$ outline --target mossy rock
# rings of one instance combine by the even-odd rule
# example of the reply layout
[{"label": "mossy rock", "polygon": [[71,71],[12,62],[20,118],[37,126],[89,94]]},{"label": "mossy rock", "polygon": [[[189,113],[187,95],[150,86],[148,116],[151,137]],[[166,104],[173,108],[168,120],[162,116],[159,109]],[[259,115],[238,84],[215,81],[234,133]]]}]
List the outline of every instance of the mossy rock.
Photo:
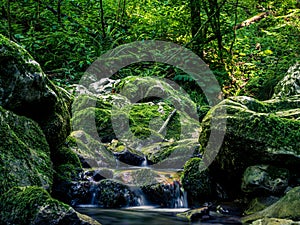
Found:
[{"label": "mossy rock", "polygon": [[51,83],[43,72],[39,65],[24,48],[0,35],[0,105],[7,109],[12,111],[17,114],[26,116],[38,122],[45,134],[51,149],[56,149],[64,140],[70,131],[70,117],[69,108],[71,101],[70,95],[64,90]]},{"label": "mossy rock", "polygon": [[268,165],[257,165],[248,167],[244,173],[242,181],[242,190],[247,193],[265,195],[281,195],[285,191],[289,184],[290,175],[288,170],[284,168],[281,168]]},{"label": "mossy rock", "polygon": [[147,157],[148,164],[153,165],[153,168],[174,169],[183,169],[184,164],[192,157],[194,152],[199,146],[197,139],[184,139],[177,141],[161,142],[155,143],[145,147],[141,148],[142,153]]},{"label": "mossy rock", "polygon": [[[74,130],[82,130],[100,142],[105,143],[110,150],[117,154],[126,150],[133,154],[138,155],[135,151],[143,152],[142,147],[149,148],[157,143],[162,143],[168,141],[175,142],[179,140],[185,140],[186,144],[182,143],[179,144],[163,156],[159,156],[159,159],[152,159],[154,163],[164,160],[167,156],[177,148],[177,150],[181,147],[187,147],[193,140],[187,141],[183,138],[187,136],[197,141],[198,134],[197,125],[198,122],[186,114],[182,115],[174,110],[174,107],[162,102],[154,103],[149,102],[129,104],[129,102],[123,103],[123,106],[115,106],[115,100],[124,98],[119,98],[107,96],[99,96],[79,95],[76,99],[73,105],[73,115],[72,122]],[[117,137],[121,139],[119,146],[123,148],[114,148],[112,143]],[[118,96],[117,94],[111,96]]]},{"label": "mossy rock", "polygon": [[155,205],[159,207],[168,208],[176,208],[183,207],[184,202],[179,202],[183,199],[181,199],[182,195],[180,183],[178,180],[174,180],[170,182],[163,182],[165,183],[159,182],[150,184],[142,186],[141,189],[144,194],[148,204]]},{"label": "mossy rock", "polygon": [[280,197],[271,196],[267,196],[269,197],[256,197],[250,201],[246,208],[246,210],[244,210],[244,215],[249,215],[263,210],[269,206],[273,204],[280,199],[278,198]]},{"label": "mossy rock", "polygon": [[202,220],[202,219],[205,220],[208,218],[209,218],[209,211],[208,207],[201,207],[203,208],[198,208],[189,210],[185,212],[176,214],[176,216],[185,220],[192,222]]},{"label": "mossy rock", "polygon": [[300,221],[296,222],[298,221],[289,220],[285,219],[271,218],[262,218],[264,219],[260,219],[255,221],[250,224],[253,225],[300,225]]},{"label": "mossy rock", "polygon": [[[298,166],[300,162],[300,123],[299,119],[300,111],[300,100],[298,96],[295,96],[281,100],[279,99],[274,99],[266,101],[259,101],[249,97],[240,96],[226,99],[210,110],[202,122],[202,128],[199,139],[200,144],[204,148],[200,152],[202,155],[208,142],[211,131],[224,132],[225,136],[217,156],[210,166],[210,172],[217,182],[221,184],[225,187],[227,192],[234,197],[240,192],[241,179],[244,171],[249,166],[260,164],[267,164],[275,166],[282,167],[299,174]],[[226,110],[227,114],[214,114],[221,109]],[[225,121],[227,121],[226,129],[219,125]],[[211,125],[212,118],[215,119],[213,128]]]},{"label": "mossy rock", "polygon": [[53,161],[53,167],[55,172],[54,175],[52,192],[52,196],[65,203],[70,204],[71,200],[67,194],[66,194],[70,188],[71,182],[79,179],[79,175],[82,170],[82,166],[79,158],[77,154],[69,147],[67,143],[63,144],[65,145],[60,146],[60,147],[55,153],[55,159],[57,159]]},{"label": "mossy rock", "polygon": [[100,225],[99,223],[88,217],[78,213],[73,209],[69,206],[58,201],[54,199],[43,189],[39,187],[33,186],[29,186],[27,187],[15,187],[11,189],[0,197],[0,224],[37,225],[59,224],[70,225]]},{"label": "mossy rock", "polygon": [[295,95],[300,95],[300,64],[298,61],[295,65],[291,66],[287,72],[286,76],[276,85],[274,89],[274,93],[273,98],[284,98],[289,97]]},{"label": "mossy rock", "polygon": [[[189,139],[194,135],[198,135],[197,125],[199,120],[196,110],[196,105],[182,89],[178,87],[178,88],[171,83],[169,84],[167,80],[148,77],[142,77],[130,76],[121,80],[121,81],[116,87],[117,92],[126,97],[132,104],[139,103],[145,103],[149,102],[156,103],[163,102],[167,104],[172,108],[177,110],[175,117],[178,116],[177,121],[179,118],[181,128],[177,125],[170,130],[181,129],[180,138],[183,139]],[[165,111],[168,117],[168,113],[166,110],[164,105],[163,113]],[[178,138],[173,133],[173,138],[176,139]]]},{"label": "mossy rock", "polygon": [[246,223],[260,219],[265,218],[271,218],[288,219],[298,221],[300,220],[300,187],[295,187],[286,193],[286,195],[276,202],[270,206],[261,211],[242,218],[242,222]]},{"label": "mossy rock", "polygon": [[13,186],[24,186],[33,185],[42,186],[47,189],[51,188],[53,173],[52,164],[50,158],[50,149],[43,133],[37,123],[32,120],[22,116],[19,116],[11,112],[4,109],[0,105],[0,137],[1,141],[0,146],[0,171],[1,175],[0,180],[0,196]]},{"label": "mossy rock", "polygon": [[185,164],[183,173],[181,178],[181,182],[184,189],[188,194],[188,199],[189,205],[195,206],[205,202],[205,201],[215,199],[217,194],[216,191],[216,187],[212,180],[212,179],[207,170],[203,170],[203,164],[202,159],[198,158],[192,158]]},{"label": "mossy rock", "polygon": [[[116,128],[119,135],[122,135],[122,139],[134,138],[131,135],[138,139],[147,139],[151,135],[156,136],[160,140],[164,138],[163,134],[157,132],[174,109],[169,105],[161,103],[160,104],[146,103],[126,104],[120,108],[114,105],[111,99],[106,97],[83,96],[79,96],[73,105],[73,114],[72,123],[74,130],[83,130],[87,133],[93,136],[99,136],[100,141],[107,143],[117,138],[115,132]],[[181,127],[179,119],[179,115],[174,115],[174,116],[166,128],[165,139],[171,138],[180,139]],[[128,134],[122,131],[127,128]]]},{"label": "mossy rock", "polygon": [[184,93],[182,89],[178,86],[179,87],[174,87],[172,83],[168,83],[168,80],[156,78],[146,77],[129,76],[121,80],[121,82],[116,85],[116,91],[129,99],[132,103],[141,102],[151,102],[162,99],[166,102],[171,103],[178,111],[183,112],[189,113],[191,115],[196,115],[196,106],[194,102],[189,98],[188,94]]},{"label": "mossy rock", "polygon": [[100,167],[115,168],[116,164],[115,159],[111,151],[107,150],[106,145],[99,141],[100,140],[95,139],[90,135],[81,130],[76,130],[78,131],[73,131],[70,135],[66,140],[66,144],[70,150],[79,157],[82,167],[88,168],[91,167]]},{"label": "mossy rock", "polygon": [[131,206],[136,206],[138,203],[138,196],[133,192],[129,186],[123,184],[118,181],[109,179],[105,179],[100,181],[95,188],[94,191],[96,193],[95,198],[95,203],[100,206],[106,208],[119,208]]}]

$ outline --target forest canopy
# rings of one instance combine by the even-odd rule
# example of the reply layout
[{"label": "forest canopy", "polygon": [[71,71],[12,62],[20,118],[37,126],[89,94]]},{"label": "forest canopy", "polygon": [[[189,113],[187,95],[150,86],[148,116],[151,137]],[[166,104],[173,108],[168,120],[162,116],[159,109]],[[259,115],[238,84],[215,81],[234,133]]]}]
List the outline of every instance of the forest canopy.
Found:
[{"label": "forest canopy", "polygon": [[[272,97],[274,87],[283,76],[290,66],[299,60],[300,44],[300,13],[298,0],[188,0],[116,0],[57,0],[53,1],[47,0],[1,0],[1,14],[0,33],[23,46],[39,62],[49,78],[57,84],[66,87],[79,81],[83,73],[99,56],[112,49],[123,44],[145,40],[160,40],[174,42],[192,50],[197,54],[208,64],[220,83],[225,96],[240,95],[252,96],[263,100]],[[144,62],[132,65],[123,69],[116,74],[116,78],[126,77],[130,75],[166,77],[175,81],[183,86],[195,102],[201,104],[206,101],[201,96],[201,91],[190,76],[177,68],[165,64]]]}]

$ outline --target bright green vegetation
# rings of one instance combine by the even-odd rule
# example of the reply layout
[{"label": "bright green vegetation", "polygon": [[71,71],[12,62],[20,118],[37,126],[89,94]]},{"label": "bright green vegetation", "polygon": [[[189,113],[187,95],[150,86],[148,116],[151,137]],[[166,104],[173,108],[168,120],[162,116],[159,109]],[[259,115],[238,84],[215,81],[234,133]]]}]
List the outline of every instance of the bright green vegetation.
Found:
[{"label": "bright green vegetation", "polygon": [[[114,1],[110,0],[90,1],[60,1],[56,3],[49,1],[15,1],[1,0],[3,7],[1,13],[3,18],[0,28],[0,33],[19,43],[27,49],[41,65],[45,72],[59,85],[68,85],[78,81],[82,74],[93,61],[102,54],[117,46],[135,41],[150,40],[164,40],[183,45],[192,50],[208,63],[221,85],[226,96],[239,95],[248,95],[262,99],[267,99],[272,95],[274,87],[288,69],[299,57],[299,43],[300,13],[298,0],[261,1],[235,0],[219,1],[170,0],[164,1],[154,0],[130,1],[122,0]],[[159,63],[144,62],[128,66],[117,73],[114,77],[123,77],[134,75],[166,77],[179,83],[190,95],[193,100],[199,104],[205,104],[206,100],[201,94],[201,90],[189,75],[172,66]],[[247,26],[234,30],[235,26],[252,17],[258,15],[263,12],[270,13],[266,17]]]},{"label": "bright green vegetation", "polygon": [[35,217],[39,211],[41,207],[48,206],[53,213],[52,217],[58,216],[63,210],[66,211],[71,207],[56,200],[52,199],[48,192],[42,188],[34,186],[31,187],[15,187],[11,189],[0,197],[0,222],[6,224],[15,224],[24,225],[31,224],[31,222]]},{"label": "bright green vegetation", "polygon": [[[214,129],[219,130],[224,128],[216,126],[211,127],[211,120],[214,116],[214,112],[221,108],[225,108],[228,114],[215,116],[215,120],[226,119],[226,131],[224,140],[216,158],[210,166],[210,171],[213,175],[227,190],[230,194],[235,196],[240,190],[242,174],[248,166],[260,164],[269,164],[288,169],[291,172],[299,173],[297,164],[299,163],[299,141],[300,135],[299,131],[300,121],[296,118],[299,118],[299,102],[297,97],[287,98],[282,101],[275,99],[264,101],[258,101],[249,97],[241,96],[229,98],[225,100],[210,111],[203,120],[199,141],[202,146],[206,146],[210,131]],[[294,110],[289,109],[294,107]]]},{"label": "bright green vegetation", "polygon": [[[97,132],[102,142],[109,142],[116,137],[115,136],[112,121],[112,115],[116,122],[119,118],[122,121],[128,121],[129,126],[132,133],[136,138],[145,139],[152,135],[156,136],[159,138],[164,138],[168,139],[172,138],[176,140],[180,139],[181,129],[181,120],[186,122],[185,126],[187,131],[191,133],[194,131],[187,128],[193,128],[193,123],[197,122],[191,118],[185,113],[176,112],[170,119],[166,127],[165,132],[158,133],[158,132],[175,108],[163,102],[157,104],[146,102],[142,103],[128,104],[117,108],[113,107],[113,100],[112,102],[107,98],[95,98],[87,96],[79,96],[74,105],[74,111],[72,121],[74,130],[83,130],[88,134],[93,135]],[[181,115],[184,118],[180,118]],[[117,123],[119,127],[121,125]]]},{"label": "bright green vegetation", "polygon": [[0,136],[1,140],[0,147],[0,171],[1,175],[0,180],[0,195],[1,195],[14,186],[24,186],[33,185],[42,186],[47,189],[50,189],[52,184],[52,178],[53,174],[52,163],[50,160],[50,150],[45,138],[38,124],[27,118],[13,114],[12,112],[5,110],[0,106]]},{"label": "bright green vegetation", "polygon": [[208,199],[212,199],[214,195],[214,191],[215,189],[209,175],[207,170],[203,171],[199,170],[201,169],[203,165],[202,159],[198,158],[192,158],[185,164],[183,173],[181,179],[183,187],[188,193],[188,198],[189,204],[198,205],[196,204],[202,203],[202,204]]}]

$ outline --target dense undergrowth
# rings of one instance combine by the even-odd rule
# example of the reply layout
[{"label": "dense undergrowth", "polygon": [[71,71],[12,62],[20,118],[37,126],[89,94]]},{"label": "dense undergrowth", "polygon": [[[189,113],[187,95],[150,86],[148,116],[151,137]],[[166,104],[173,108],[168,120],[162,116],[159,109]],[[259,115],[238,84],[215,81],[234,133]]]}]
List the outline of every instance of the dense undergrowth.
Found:
[{"label": "dense undergrowth", "polygon": [[[86,1],[79,0],[39,1],[35,0],[17,1],[1,0],[2,5],[0,29],[1,33],[25,47],[40,64],[49,77],[57,84],[61,86],[68,86],[79,81],[83,73],[100,55],[117,46],[135,41],[152,40],[163,40],[173,42],[194,50],[197,45],[201,47],[201,53],[197,52],[210,67],[219,81],[225,96],[240,95],[246,95],[253,96],[259,99],[268,99],[272,95],[275,84],[282,78],[289,67],[299,60],[300,44],[300,13],[298,0],[235,1],[231,0],[221,1],[216,1],[220,15],[218,23],[222,38],[222,46],[220,47],[217,39],[213,37],[217,28],[210,25],[211,20],[207,15],[215,16],[207,11],[200,10],[202,24],[198,31],[206,34],[207,39],[197,42],[191,32],[192,28],[190,1],[180,0],[167,0],[163,1],[153,0],[130,1],[122,0],[115,1],[109,0],[98,1],[94,0]],[[166,64],[145,62],[128,66],[115,74],[115,79],[133,75],[146,76],[157,76],[172,79],[184,87],[194,101],[201,105],[207,101],[201,94],[201,90],[189,75],[178,69]],[[234,30],[235,25],[263,12],[269,12],[268,16],[240,29]],[[204,5],[211,1],[202,1]]]}]

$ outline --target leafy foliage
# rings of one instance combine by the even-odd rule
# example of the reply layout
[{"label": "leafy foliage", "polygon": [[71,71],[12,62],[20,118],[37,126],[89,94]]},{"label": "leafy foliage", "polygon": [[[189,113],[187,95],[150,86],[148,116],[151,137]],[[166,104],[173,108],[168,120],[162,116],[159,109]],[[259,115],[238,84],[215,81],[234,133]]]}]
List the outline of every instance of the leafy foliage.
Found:
[{"label": "leafy foliage", "polygon": [[[272,95],[274,85],[280,80],[289,67],[299,58],[299,9],[296,0],[237,1],[233,0],[195,1],[200,7],[196,15],[201,23],[196,26],[191,19],[192,8],[191,1],[160,0],[151,0],[132,1],[120,0],[116,1],[108,0],[99,1],[95,0],[86,1],[80,0],[39,1],[35,0],[17,1],[1,0],[2,6],[0,32],[25,47],[41,65],[51,79],[59,85],[68,85],[78,82],[82,74],[95,59],[107,51],[117,46],[127,43],[152,39],[171,41],[185,46],[195,51],[208,63],[221,85],[226,96],[247,94],[262,99],[268,99]],[[183,86],[190,95],[199,105],[206,102],[201,90],[194,82],[189,75],[169,65],[154,63],[144,62],[121,69],[115,76],[117,78],[135,75],[164,77],[173,80]],[[271,12],[269,16],[246,27],[234,31],[233,27],[249,18],[266,11]]]}]

